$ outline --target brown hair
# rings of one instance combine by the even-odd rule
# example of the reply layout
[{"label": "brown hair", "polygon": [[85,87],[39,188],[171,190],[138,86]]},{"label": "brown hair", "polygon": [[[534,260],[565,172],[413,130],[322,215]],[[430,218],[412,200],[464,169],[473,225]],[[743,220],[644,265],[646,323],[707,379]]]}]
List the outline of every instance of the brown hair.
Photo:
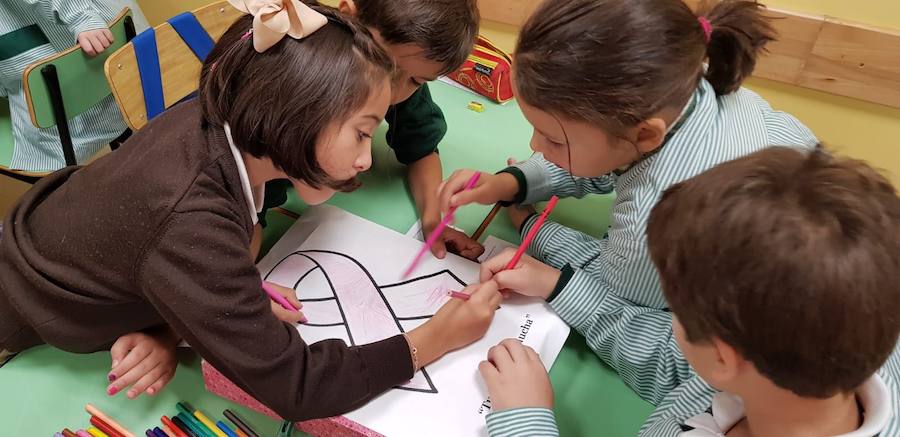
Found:
[{"label": "brown hair", "polygon": [[705,75],[718,95],[734,92],[753,70],[758,53],[774,36],[774,31],[763,15],[763,6],[754,1],[726,0],[719,2],[705,14],[713,28],[709,44],[699,19],[682,0],[545,0],[522,28],[515,53],[517,96],[532,105],[569,118],[595,123],[614,132],[636,125],[666,107],[683,106],[695,90],[703,73],[703,62],[708,59],[708,68]]},{"label": "brown hair", "polygon": [[357,181],[333,181],[320,166],[316,154],[316,143],[323,131],[333,122],[346,120],[366,102],[375,85],[390,76],[394,67],[388,55],[377,44],[365,28],[330,8],[314,6],[330,20],[323,28],[300,40],[287,37],[263,53],[258,53],[253,47],[252,38],[241,38],[252,26],[253,17],[248,15],[239,19],[225,32],[204,64],[200,78],[199,97],[205,122],[220,128],[228,121],[237,148],[257,158],[267,157],[290,177],[316,188],[323,185],[345,190],[358,186]]},{"label": "brown hair", "polygon": [[404,44],[411,43],[424,48],[426,58],[446,66],[441,74],[449,73],[460,67],[472,51],[478,34],[479,16],[476,0],[355,0],[360,22],[377,30],[385,41],[392,44]]},{"label": "brown hair", "polygon": [[863,162],[835,157],[820,148],[810,153],[776,146],[721,165],[666,190],[651,214],[647,230],[651,257],[660,273],[664,294],[692,344],[718,338],[735,348],[765,376],[779,386],[805,397],[826,397],[856,389],[882,365],[895,347],[900,331],[900,200],[890,182]]}]

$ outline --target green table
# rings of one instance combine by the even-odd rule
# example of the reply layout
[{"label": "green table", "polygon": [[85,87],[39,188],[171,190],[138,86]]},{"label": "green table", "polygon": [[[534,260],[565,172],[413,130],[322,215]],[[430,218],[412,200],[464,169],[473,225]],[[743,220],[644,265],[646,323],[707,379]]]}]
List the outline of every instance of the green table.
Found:
[{"label": "green table", "polygon": [[[275,435],[279,423],[207,393],[204,389],[197,356],[183,350],[175,380],[159,395],[130,401],[121,394],[112,399],[105,395],[106,375],[109,369],[109,353],[74,355],[44,346],[20,354],[0,370],[0,422],[4,429],[3,435],[51,435],[64,427],[88,427],[88,415],[82,410],[86,403],[93,403],[134,431],[159,425],[159,416],[175,414],[174,403],[180,400],[189,402],[209,415],[221,420],[224,407],[235,409],[265,436]],[[556,395],[556,411],[562,436],[634,436],[652,407],[639,399],[586,346],[583,337],[573,332],[550,372]],[[432,93],[444,111],[450,128],[440,150],[446,176],[455,168],[474,168],[492,172],[504,167],[506,157],[527,158],[532,130],[513,103],[499,106],[467,93],[442,84],[433,84]],[[338,194],[330,203],[404,234],[415,220],[415,210],[405,184],[405,168],[396,162],[390,149],[380,139],[373,148],[374,162],[372,170],[363,176],[364,188],[352,194]],[[593,196],[579,201],[574,199],[561,201],[554,214],[555,220],[597,236],[602,235],[608,226],[611,196]],[[286,216],[270,211],[263,250],[271,247],[293,222]],[[469,232],[475,229],[489,210],[490,206],[467,206],[457,213],[457,226]],[[505,216],[500,215],[486,232],[516,243],[518,238]],[[293,193],[285,208],[301,214],[307,207]],[[479,114],[465,108],[472,99],[484,103],[485,111]]]}]

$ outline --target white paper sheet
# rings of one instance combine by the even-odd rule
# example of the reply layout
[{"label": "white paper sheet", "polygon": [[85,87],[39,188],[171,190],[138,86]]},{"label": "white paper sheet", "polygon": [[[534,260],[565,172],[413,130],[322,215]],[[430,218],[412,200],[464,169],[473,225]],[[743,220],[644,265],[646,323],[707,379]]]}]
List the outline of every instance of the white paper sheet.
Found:
[{"label": "white paper sheet", "polygon": [[[349,344],[365,344],[411,330],[423,323],[448,299],[447,289],[459,289],[478,279],[478,264],[450,254],[442,261],[427,255],[408,279],[399,276],[421,247],[421,242],[330,206],[312,208],[301,217],[257,266],[266,280],[296,289],[310,323],[297,328],[308,342],[339,337]],[[506,338],[518,338],[538,352],[547,368],[552,365],[569,333],[569,327],[542,301],[515,297],[502,303],[485,338],[467,347],[449,354],[417,373],[412,380],[388,392],[346,417],[386,436],[487,436],[484,418],[490,411],[486,390],[477,370],[478,363],[486,358],[488,349]]]}]

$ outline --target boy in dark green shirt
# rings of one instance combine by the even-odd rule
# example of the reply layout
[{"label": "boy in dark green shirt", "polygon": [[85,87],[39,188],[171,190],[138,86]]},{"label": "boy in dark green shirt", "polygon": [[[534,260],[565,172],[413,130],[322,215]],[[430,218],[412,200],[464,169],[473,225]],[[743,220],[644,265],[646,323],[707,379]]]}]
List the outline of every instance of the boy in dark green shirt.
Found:
[{"label": "boy in dark green shirt", "polygon": [[[389,125],[386,139],[399,161],[409,167],[408,181],[422,224],[423,233],[427,236],[440,222],[441,218],[436,192],[443,178],[441,163],[437,147],[448,129],[441,110],[432,99],[426,83],[458,68],[472,51],[477,37],[479,17],[475,0],[341,0],[338,7],[342,12],[356,16],[373,34],[394,60],[397,70],[393,80],[392,104],[385,118]],[[442,259],[448,250],[471,259],[477,258],[484,250],[481,245],[464,234],[448,227],[432,249],[434,255]],[[283,204],[287,199],[288,183],[271,182],[266,186],[265,209]]]}]

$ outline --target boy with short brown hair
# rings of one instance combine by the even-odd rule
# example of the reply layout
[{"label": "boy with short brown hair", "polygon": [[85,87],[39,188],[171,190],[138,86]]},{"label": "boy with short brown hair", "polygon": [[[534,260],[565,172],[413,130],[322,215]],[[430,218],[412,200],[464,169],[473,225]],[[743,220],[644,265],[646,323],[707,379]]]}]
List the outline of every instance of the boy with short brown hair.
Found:
[{"label": "boy with short brown hair", "polygon": [[[900,420],[895,416],[900,409],[900,352],[896,348],[900,326],[900,200],[890,183],[865,163],[835,157],[820,149],[809,152],[775,146],[718,166],[668,189],[651,213],[647,231],[650,254],[659,274],[671,312],[627,305],[616,309],[643,319],[641,336],[669,339],[669,347],[679,349],[697,374],[688,375],[666,396],[640,432],[645,436],[846,436],[900,436]],[[507,341],[495,347],[481,367],[496,411],[487,417],[491,436],[511,435],[510,430],[542,427],[553,436],[552,392],[539,360],[517,359],[531,353],[517,342]],[[615,333],[622,342],[634,339],[634,333]],[[651,375],[654,369],[634,369]]]}]

